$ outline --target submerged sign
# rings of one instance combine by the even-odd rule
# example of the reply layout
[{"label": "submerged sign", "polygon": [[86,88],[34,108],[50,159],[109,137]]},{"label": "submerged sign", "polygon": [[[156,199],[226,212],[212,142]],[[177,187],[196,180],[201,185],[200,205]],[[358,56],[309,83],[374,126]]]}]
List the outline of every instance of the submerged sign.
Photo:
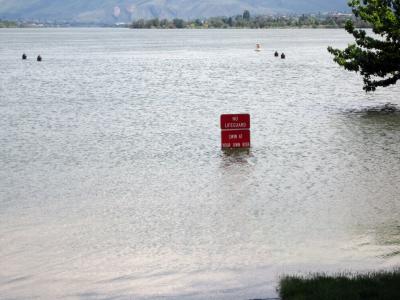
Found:
[{"label": "submerged sign", "polygon": [[250,114],[225,114],[221,116],[220,122],[221,128],[221,144],[223,149],[238,148],[250,148]]}]

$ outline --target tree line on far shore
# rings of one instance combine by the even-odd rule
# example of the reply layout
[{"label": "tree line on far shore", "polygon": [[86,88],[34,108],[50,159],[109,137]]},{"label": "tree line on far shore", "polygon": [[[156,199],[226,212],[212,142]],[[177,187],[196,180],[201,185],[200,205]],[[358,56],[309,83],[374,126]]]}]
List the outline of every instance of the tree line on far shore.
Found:
[{"label": "tree line on far shore", "polygon": [[371,26],[368,23],[356,18],[352,15],[340,14],[333,14],[329,15],[321,14],[311,15],[275,16],[251,16],[249,11],[245,11],[242,15],[227,17],[213,17],[205,19],[184,20],[177,18],[171,20],[155,18],[146,20],[142,19],[136,20],[131,23],[130,28],[137,29],[149,29],[153,28],[168,29],[193,28],[249,28],[253,29],[264,28],[283,28],[287,27],[296,28],[344,28],[347,21],[352,20],[358,28],[367,28]]},{"label": "tree line on far shore", "polygon": [[1,20],[0,18],[0,28],[13,28],[17,27],[17,23],[13,21]]}]

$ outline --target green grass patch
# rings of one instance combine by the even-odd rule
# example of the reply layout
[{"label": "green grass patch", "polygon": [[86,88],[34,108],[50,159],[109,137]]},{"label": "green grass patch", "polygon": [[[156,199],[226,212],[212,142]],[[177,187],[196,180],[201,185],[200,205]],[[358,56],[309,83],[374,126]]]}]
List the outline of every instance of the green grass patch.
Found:
[{"label": "green grass patch", "polygon": [[306,276],[285,276],[280,281],[279,293],[282,300],[373,300],[400,300],[400,269],[392,271],[367,273],[368,274],[339,274],[331,276],[323,274],[317,274]]}]

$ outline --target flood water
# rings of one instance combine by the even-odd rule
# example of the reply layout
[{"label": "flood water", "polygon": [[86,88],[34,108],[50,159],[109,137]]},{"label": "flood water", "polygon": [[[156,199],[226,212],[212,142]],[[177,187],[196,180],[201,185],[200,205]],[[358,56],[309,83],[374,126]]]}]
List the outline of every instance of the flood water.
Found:
[{"label": "flood water", "polygon": [[[388,102],[400,105],[400,89],[398,85],[367,94],[362,91],[362,79],[356,74],[346,72],[333,63],[326,46],[344,47],[353,39],[343,30],[141,30],[118,29],[1,29],[0,36],[0,293],[2,299],[245,299],[276,297],[277,280],[284,274],[389,269],[400,265],[400,114],[371,113]],[[220,148],[219,117],[221,113],[251,113],[252,123],[252,147],[249,153],[223,153]],[[285,51],[286,60],[274,58],[274,50]],[[256,42],[262,44],[262,52],[254,52]],[[41,63],[35,62],[38,53],[44,58]],[[27,61],[20,60],[23,52],[29,56]]]}]

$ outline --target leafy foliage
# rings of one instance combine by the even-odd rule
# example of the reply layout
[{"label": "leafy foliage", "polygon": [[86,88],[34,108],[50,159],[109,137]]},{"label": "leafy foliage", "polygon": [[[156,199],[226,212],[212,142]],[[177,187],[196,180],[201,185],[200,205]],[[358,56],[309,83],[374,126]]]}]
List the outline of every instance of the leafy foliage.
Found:
[{"label": "leafy foliage", "polygon": [[243,19],[247,21],[251,20],[250,19],[250,12],[247,10],[246,9],[243,13]]},{"label": "leafy foliage", "polygon": [[355,29],[354,23],[351,20],[347,21],[345,28],[355,39],[355,44],[350,45],[343,50],[335,49],[329,46],[328,51],[334,55],[334,61],[348,70],[358,72],[363,76],[364,86],[364,90],[369,91],[375,91],[377,87],[385,87],[396,83],[400,78],[400,0],[361,0],[351,0],[349,4],[355,16],[371,24],[373,30],[374,36],[367,35],[366,31],[361,29]]}]

